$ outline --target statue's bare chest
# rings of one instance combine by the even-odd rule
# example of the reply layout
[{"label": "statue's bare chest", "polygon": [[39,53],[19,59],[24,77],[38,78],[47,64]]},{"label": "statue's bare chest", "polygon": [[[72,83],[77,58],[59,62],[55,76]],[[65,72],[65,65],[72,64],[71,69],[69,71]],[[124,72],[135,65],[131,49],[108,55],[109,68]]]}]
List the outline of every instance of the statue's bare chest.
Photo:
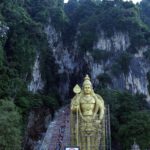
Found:
[{"label": "statue's bare chest", "polygon": [[87,96],[83,97],[80,101],[81,104],[95,104],[95,99],[92,97],[90,96],[86,97]]}]

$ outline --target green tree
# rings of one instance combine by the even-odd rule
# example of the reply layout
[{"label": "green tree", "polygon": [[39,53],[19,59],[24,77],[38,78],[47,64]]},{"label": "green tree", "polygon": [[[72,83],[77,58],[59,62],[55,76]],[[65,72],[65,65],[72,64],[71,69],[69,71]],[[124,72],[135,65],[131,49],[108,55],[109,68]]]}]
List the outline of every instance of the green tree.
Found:
[{"label": "green tree", "polygon": [[136,138],[136,141],[140,146],[141,149],[148,149],[150,146],[150,116],[150,112],[144,111],[146,112],[137,112],[133,113],[130,115],[128,120],[126,124],[122,125],[119,130],[119,136],[121,140],[121,143],[125,143],[123,145],[123,150],[130,149],[130,148]]},{"label": "green tree", "polygon": [[21,148],[21,118],[19,114],[16,109],[16,107],[12,101],[4,100],[0,100],[0,149],[3,150],[20,150]]},{"label": "green tree", "polygon": [[112,83],[111,77],[106,73],[102,73],[104,74],[100,74],[98,77],[99,83],[99,88],[107,88],[108,85]]},{"label": "green tree", "polygon": [[144,22],[148,24],[150,27],[150,1],[148,0],[142,0],[140,4],[141,12],[141,16]]},{"label": "green tree", "polygon": [[112,66],[112,73],[117,76],[120,72],[121,74],[121,70],[124,74],[127,74],[129,71],[129,67],[132,56],[131,54],[126,52],[122,52],[116,60],[116,61]]},{"label": "green tree", "polygon": [[2,67],[4,59],[3,49],[2,44],[0,41],[0,67]]},{"label": "green tree", "polygon": [[120,149],[125,150],[130,149],[130,147],[133,143],[135,138],[136,138],[139,145],[144,149],[148,148],[149,146],[149,136],[150,130],[149,132],[150,127],[149,122],[150,121],[149,116],[150,118],[149,106],[147,102],[146,101],[146,97],[140,94],[133,95],[127,92],[122,92],[111,90],[105,89],[97,90],[97,92],[101,94],[105,101],[105,104],[109,104],[110,106],[111,132],[112,130],[112,145],[114,149]]}]

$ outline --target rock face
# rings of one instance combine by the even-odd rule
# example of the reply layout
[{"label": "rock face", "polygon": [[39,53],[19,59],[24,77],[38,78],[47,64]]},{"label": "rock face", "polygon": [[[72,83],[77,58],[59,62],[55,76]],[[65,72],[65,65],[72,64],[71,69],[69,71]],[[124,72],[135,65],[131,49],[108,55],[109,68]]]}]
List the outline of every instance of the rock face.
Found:
[{"label": "rock face", "polygon": [[125,84],[126,86],[124,87],[134,93],[141,93],[147,96],[147,100],[150,101],[150,99],[148,90],[147,85],[148,87],[147,74],[147,73],[150,69],[150,67],[149,67],[147,62],[145,61],[144,57],[134,57],[131,62],[129,73],[125,77],[124,82],[125,80]]},{"label": "rock face", "polygon": [[42,90],[44,86],[44,84],[42,80],[40,70],[40,66],[39,57],[40,57],[38,53],[36,56],[35,62],[33,67],[32,78],[32,79],[29,85],[28,86],[28,90],[34,93],[38,91],[38,90]]},{"label": "rock face", "polygon": [[61,38],[61,34],[56,32],[55,28],[50,25],[49,25],[45,28],[45,32],[47,35],[47,37],[49,45],[50,50],[52,50],[54,58],[55,58],[55,63],[58,64],[59,68],[58,72],[61,77],[60,78],[58,90],[59,90],[59,93],[62,93],[61,96],[62,101],[65,101],[66,97],[68,96],[70,83],[70,78],[71,74],[73,74],[76,69],[78,65],[78,63],[75,59],[76,55],[77,55],[76,53],[72,54],[73,50],[70,54],[69,49],[68,49],[63,46],[63,43]]},{"label": "rock face", "polygon": [[98,40],[94,43],[93,50],[95,49],[99,52],[108,53],[112,54],[105,60],[96,61],[94,57],[92,56],[91,52],[86,52],[85,54],[81,54],[77,40],[72,43],[72,46],[68,46],[64,47],[62,40],[61,34],[56,32],[56,31],[50,24],[45,30],[49,44],[50,49],[52,49],[54,58],[56,62],[59,66],[59,70],[58,71],[60,75],[63,75],[63,77],[59,84],[59,92],[63,94],[62,99],[64,102],[67,96],[68,98],[69,88],[70,90],[70,85],[74,86],[73,84],[76,82],[81,82],[76,78],[80,78],[87,73],[90,74],[95,86],[99,84],[100,81],[98,79],[99,76],[105,73],[107,73],[111,79],[111,84],[108,84],[108,87],[115,89],[124,90],[128,90],[134,93],[141,93],[146,95],[148,101],[150,100],[148,91],[147,87],[148,83],[147,78],[147,73],[150,69],[149,62],[145,60],[143,53],[150,48],[146,46],[139,48],[138,53],[133,54],[129,64],[129,68],[128,73],[124,73],[121,69],[118,76],[112,75],[112,68],[114,63],[115,65],[117,59],[124,53],[128,50],[131,45],[130,38],[128,33],[119,32],[115,32],[111,37],[105,35],[104,31],[100,31],[98,34]]},{"label": "rock face", "polygon": [[[69,45],[64,46],[61,33],[57,32],[53,26],[50,24],[46,26],[44,32],[46,33],[49,46],[49,50],[52,51],[55,62],[59,67],[58,72],[60,79],[58,85],[58,90],[61,96],[61,100],[65,103],[70,95],[72,87],[76,82],[80,83],[80,79],[87,73],[89,74],[94,82],[94,86],[97,86],[101,81],[97,80],[99,76],[105,73],[110,77],[111,81],[107,86],[110,88],[122,90],[128,90],[134,93],[141,93],[147,96],[147,100],[150,101],[149,93],[147,88],[148,84],[147,78],[147,74],[150,70],[149,63],[145,58],[143,54],[145,52],[149,49],[149,46],[140,47],[137,53],[133,54],[128,67],[128,73],[124,73],[121,69],[119,75],[115,76],[112,72],[113,64],[115,64],[117,59],[124,53],[129,50],[131,45],[130,38],[127,32],[116,32],[110,37],[106,36],[105,31],[99,31],[98,35],[98,39],[93,46],[93,50],[95,50],[99,53],[111,54],[107,59],[103,59],[99,61],[95,60],[95,59],[91,52],[87,52],[83,54],[79,51],[79,44],[76,40]],[[33,92],[37,92],[39,90],[43,89],[44,84],[41,78],[39,57],[38,53],[33,68],[33,75],[32,73],[33,78],[29,85],[28,84],[28,89]]]},{"label": "rock face", "polygon": [[99,35],[98,42],[96,42],[94,48],[100,49],[101,50],[112,51],[116,52],[117,51],[125,51],[130,45],[130,41],[129,37],[127,33],[117,32],[111,37],[106,37],[104,32],[101,32]]}]

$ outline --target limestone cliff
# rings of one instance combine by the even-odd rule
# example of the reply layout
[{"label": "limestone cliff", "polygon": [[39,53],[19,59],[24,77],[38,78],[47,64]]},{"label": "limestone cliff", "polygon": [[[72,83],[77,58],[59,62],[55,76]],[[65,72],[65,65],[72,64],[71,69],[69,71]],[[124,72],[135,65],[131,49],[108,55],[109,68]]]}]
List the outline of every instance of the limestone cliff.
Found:
[{"label": "limestone cliff", "polygon": [[[42,58],[42,51],[39,53],[37,53],[32,72],[32,79],[28,86],[28,90],[29,90],[35,93],[41,90],[45,90],[45,86],[48,86],[50,90],[52,87],[50,82],[46,85],[48,78],[54,79],[56,86],[54,90],[59,92],[60,97],[59,97],[62,104],[69,103],[72,92],[73,86],[77,83],[81,83],[80,79],[81,79],[88,73],[92,79],[95,88],[99,87],[104,88],[113,89],[123,91],[128,91],[135,94],[140,93],[146,95],[148,101],[150,101],[150,97],[148,89],[149,83],[147,75],[150,70],[150,66],[149,57],[147,59],[146,54],[150,49],[150,45],[147,41],[143,44],[138,36],[136,32],[131,32],[125,24],[124,21],[121,25],[117,22],[119,18],[115,18],[110,17],[109,19],[112,28],[111,33],[112,34],[108,34],[108,29],[107,25],[109,22],[105,22],[106,20],[101,16],[96,17],[91,15],[92,13],[97,15],[97,10],[95,14],[93,12],[93,8],[98,6],[92,3],[87,6],[83,2],[83,6],[76,1],[70,1],[70,6],[66,8],[66,15],[69,8],[73,14],[68,14],[69,21],[71,22],[69,25],[66,23],[62,30],[58,30],[51,19],[49,19],[48,23],[44,24],[43,34],[46,34],[46,41],[48,44],[48,49],[47,51],[51,53],[50,57],[53,57],[54,61],[55,62],[53,66],[58,65],[57,72],[58,77],[57,79],[51,66],[47,71],[47,78],[43,77],[44,72],[40,68],[41,63],[39,58]],[[30,123],[33,119],[34,120],[38,119],[38,116],[32,114],[36,112],[31,111],[29,116],[28,131],[32,128],[37,126],[34,122]],[[37,146],[37,139],[32,138],[28,138],[28,142],[30,149]],[[109,13],[109,6],[113,7],[113,9],[121,4],[114,4],[113,2],[108,4],[108,12],[102,14],[108,17],[114,14],[110,11]],[[125,8],[130,10],[128,12],[131,16],[137,14],[130,9],[134,5],[131,3],[125,3]],[[149,32],[140,24],[139,30],[144,34],[147,32],[147,37],[149,37]],[[101,17],[103,18],[104,25],[97,21]],[[82,32],[87,26],[89,27],[84,34]],[[82,12],[76,12],[79,6],[79,10],[85,10]],[[83,47],[89,47],[89,49],[83,50],[82,46]],[[128,18],[132,22],[133,18]],[[106,8],[105,4],[101,6]],[[134,22],[132,27],[137,23]],[[42,126],[41,132],[44,131]],[[94,26],[97,22],[98,26]],[[87,35],[89,39],[85,39]],[[83,15],[86,11],[86,16]],[[117,23],[113,25],[116,20]],[[48,73],[52,74],[50,77]],[[138,17],[132,16],[137,19]],[[146,30],[144,33],[141,31]],[[95,17],[95,20],[91,20]],[[122,27],[120,30],[120,25]],[[116,15],[116,12],[113,13]],[[92,16],[91,18],[88,16]],[[127,25],[129,24],[127,21]],[[90,39],[92,36],[92,40]],[[65,41],[67,38],[67,42]],[[43,117],[41,120],[43,121]],[[38,137],[42,137],[41,135]],[[41,144],[41,140],[39,143]],[[36,143],[35,145],[32,143]]]},{"label": "limestone cliff", "polygon": [[52,25],[48,25],[45,30],[49,44],[50,49],[52,49],[53,54],[55,61],[59,66],[58,73],[64,77],[60,80],[59,87],[59,92],[63,95],[62,99],[65,100],[69,92],[70,86],[72,87],[74,82],[78,77],[83,76],[87,73],[89,73],[96,87],[101,81],[97,80],[99,76],[105,73],[108,74],[112,81],[107,86],[114,89],[121,90],[128,90],[134,93],[141,93],[146,95],[149,101],[149,95],[147,87],[148,83],[147,78],[147,74],[150,69],[149,63],[145,58],[143,54],[145,52],[149,49],[149,46],[147,45],[139,47],[138,52],[132,55],[129,65],[129,69],[127,73],[125,73],[120,68],[118,76],[116,76],[112,73],[112,69],[113,65],[117,62],[117,60],[123,53],[127,51],[130,46],[130,38],[128,33],[119,32],[115,32],[112,36],[108,37],[104,36],[104,31],[98,32],[98,39],[93,46],[93,50],[97,48],[97,53],[102,52],[111,54],[107,59],[103,60],[97,61],[90,52],[86,52],[84,55],[80,54],[78,42],[75,40],[71,48],[63,45],[61,34],[56,32],[56,31]]}]

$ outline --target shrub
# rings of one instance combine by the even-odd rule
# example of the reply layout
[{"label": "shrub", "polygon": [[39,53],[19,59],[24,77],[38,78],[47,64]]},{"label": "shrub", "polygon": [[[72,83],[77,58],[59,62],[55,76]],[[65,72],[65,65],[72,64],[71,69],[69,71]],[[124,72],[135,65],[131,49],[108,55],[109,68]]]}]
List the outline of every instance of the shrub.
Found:
[{"label": "shrub", "polygon": [[12,150],[10,149],[20,150],[21,148],[21,139],[22,141],[21,132],[21,117],[19,113],[17,111],[16,107],[13,102],[6,100],[0,100],[0,134],[0,149],[3,150]]}]

